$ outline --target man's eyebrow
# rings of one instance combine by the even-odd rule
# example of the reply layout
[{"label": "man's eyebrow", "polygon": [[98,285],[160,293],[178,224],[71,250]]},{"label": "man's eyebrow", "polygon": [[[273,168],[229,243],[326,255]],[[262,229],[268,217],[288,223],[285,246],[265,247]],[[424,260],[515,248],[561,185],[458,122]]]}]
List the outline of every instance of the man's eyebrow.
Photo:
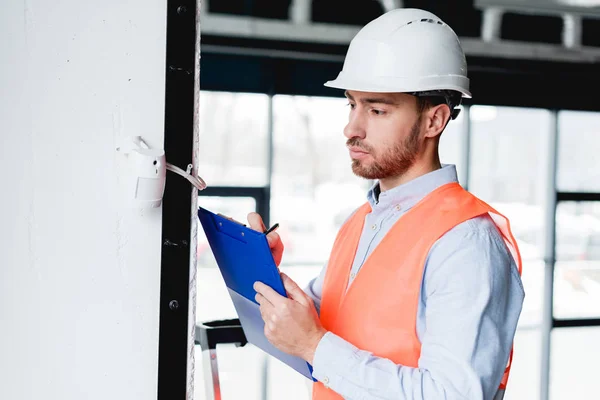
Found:
[{"label": "man's eyebrow", "polygon": [[[398,105],[398,103],[392,99],[391,98],[383,97],[379,97],[375,98],[366,98],[360,99],[360,103],[377,104]],[[352,95],[346,91],[344,94],[349,100],[354,101],[354,99]]]},{"label": "man's eyebrow", "polygon": [[367,98],[359,100],[363,103],[374,104],[377,104],[398,105],[398,103],[392,99],[383,97],[381,98]]}]

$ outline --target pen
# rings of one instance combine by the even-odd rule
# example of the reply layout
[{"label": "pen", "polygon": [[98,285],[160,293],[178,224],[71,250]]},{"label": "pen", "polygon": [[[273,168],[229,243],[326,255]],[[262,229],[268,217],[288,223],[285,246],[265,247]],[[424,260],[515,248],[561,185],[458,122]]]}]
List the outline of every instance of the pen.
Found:
[{"label": "pen", "polygon": [[264,234],[267,235],[272,232],[279,227],[279,223],[275,223],[272,227],[265,231]]}]

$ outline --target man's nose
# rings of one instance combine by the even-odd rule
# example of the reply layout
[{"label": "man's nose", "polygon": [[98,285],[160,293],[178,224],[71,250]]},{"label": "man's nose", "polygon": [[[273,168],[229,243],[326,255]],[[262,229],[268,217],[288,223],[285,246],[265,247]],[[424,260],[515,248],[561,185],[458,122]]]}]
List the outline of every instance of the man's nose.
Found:
[{"label": "man's nose", "polygon": [[366,135],[365,126],[364,127],[365,122],[364,119],[357,110],[353,110],[350,114],[349,120],[348,124],[344,127],[344,135],[349,139],[357,137],[361,139],[364,139]]}]

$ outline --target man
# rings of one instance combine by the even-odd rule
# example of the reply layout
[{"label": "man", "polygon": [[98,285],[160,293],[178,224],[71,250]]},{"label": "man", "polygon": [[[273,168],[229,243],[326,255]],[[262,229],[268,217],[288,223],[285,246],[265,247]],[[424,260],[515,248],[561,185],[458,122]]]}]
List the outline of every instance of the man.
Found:
[{"label": "man", "polygon": [[[454,32],[436,16],[423,10],[399,9],[387,13],[366,25],[351,42],[341,74],[325,85],[344,90],[350,106],[348,125],[344,129],[354,174],[378,181],[368,193],[368,202],[353,213],[341,228],[324,271],[303,291],[286,274],[281,274],[289,297],[282,297],[261,282],[255,284],[267,338],[281,350],[303,358],[314,367],[313,399],[501,399],[507,383],[512,344],[524,297],[520,276],[520,256],[506,219],[459,186],[454,165],[441,165],[438,154],[439,139],[448,122],[456,116],[461,97],[470,97],[464,53]],[[282,258],[283,244],[275,232],[267,236],[277,264]],[[260,215],[253,213],[247,217],[253,229],[265,230]]]}]

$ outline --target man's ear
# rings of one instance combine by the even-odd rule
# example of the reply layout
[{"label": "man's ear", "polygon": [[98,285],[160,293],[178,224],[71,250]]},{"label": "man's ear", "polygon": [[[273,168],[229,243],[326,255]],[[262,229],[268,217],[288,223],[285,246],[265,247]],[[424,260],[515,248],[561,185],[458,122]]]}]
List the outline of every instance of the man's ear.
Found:
[{"label": "man's ear", "polygon": [[433,138],[441,134],[445,128],[451,117],[451,112],[449,107],[445,104],[441,104],[430,108],[430,109],[425,112],[425,137]]}]

